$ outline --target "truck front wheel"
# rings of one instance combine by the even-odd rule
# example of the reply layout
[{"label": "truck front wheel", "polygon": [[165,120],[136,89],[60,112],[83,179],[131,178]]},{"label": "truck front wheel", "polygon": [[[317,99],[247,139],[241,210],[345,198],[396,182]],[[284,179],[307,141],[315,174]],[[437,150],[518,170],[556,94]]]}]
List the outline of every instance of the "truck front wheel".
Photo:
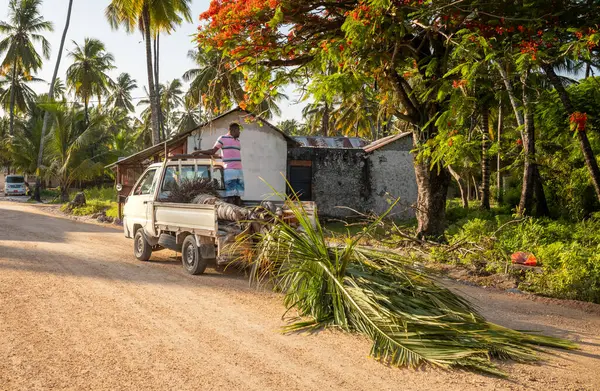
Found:
[{"label": "truck front wheel", "polygon": [[134,254],[137,259],[141,261],[147,261],[150,259],[152,252],[152,248],[147,241],[143,232],[143,228],[139,228],[136,232],[134,238]]},{"label": "truck front wheel", "polygon": [[190,274],[194,275],[198,275],[203,274],[207,266],[207,260],[202,257],[197,246],[195,237],[192,235],[188,235],[185,239],[182,246],[182,263],[185,270]]}]

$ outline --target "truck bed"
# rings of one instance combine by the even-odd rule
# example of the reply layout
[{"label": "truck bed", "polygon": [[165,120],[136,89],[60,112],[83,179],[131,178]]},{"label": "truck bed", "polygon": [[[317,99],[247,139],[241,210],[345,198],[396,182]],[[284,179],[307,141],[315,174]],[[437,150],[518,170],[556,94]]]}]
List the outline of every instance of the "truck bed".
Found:
[{"label": "truck bed", "polygon": [[164,231],[179,232],[185,231],[202,236],[216,237],[217,231],[217,219],[214,205],[183,204],[177,203],[155,202],[154,207],[155,226],[160,230]]}]

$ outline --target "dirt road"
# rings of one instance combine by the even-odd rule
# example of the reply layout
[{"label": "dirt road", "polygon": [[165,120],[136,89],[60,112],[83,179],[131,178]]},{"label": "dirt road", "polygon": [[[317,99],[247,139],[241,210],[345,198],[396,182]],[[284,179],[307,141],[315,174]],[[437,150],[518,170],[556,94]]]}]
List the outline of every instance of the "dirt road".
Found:
[{"label": "dirt road", "polygon": [[581,308],[464,286],[456,288],[479,305],[491,320],[510,327],[541,330],[549,334],[578,340],[582,350],[568,353],[558,352],[541,365],[502,364],[512,379],[504,380],[466,373],[425,369],[417,371],[389,368],[368,358],[369,343],[362,338],[331,331],[310,335],[280,335],[284,309],[277,294],[253,290],[241,276],[214,274],[195,277],[186,275],[172,252],[158,253],[151,263],[139,263],[132,258],[132,243],[117,229],[75,222],[46,215],[42,207],[0,202],[0,390],[68,389],[73,390],[455,390],[600,390],[600,310],[592,306]]}]

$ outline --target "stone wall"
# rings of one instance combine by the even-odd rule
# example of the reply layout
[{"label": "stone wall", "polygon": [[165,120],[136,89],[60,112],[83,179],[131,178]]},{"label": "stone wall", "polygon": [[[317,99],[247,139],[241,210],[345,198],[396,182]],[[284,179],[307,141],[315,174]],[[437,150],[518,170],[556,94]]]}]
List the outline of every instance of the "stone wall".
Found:
[{"label": "stone wall", "polygon": [[289,162],[298,161],[310,161],[312,165],[312,200],[316,202],[320,216],[334,218],[342,218],[356,215],[350,209],[364,211],[369,201],[370,194],[368,166],[365,159],[365,152],[361,149],[337,149],[315,148],[291,148],[288,152],[288,158]]},{"label": "stone wall", "polygon": [[370,178],[372,193],[370,209],[379,215],[385,212],[390,208],[392,202],[400,198],[390,216],[406,219],[415,217],[415,211],[411,206],[416,203],[418,193],[413,162],[414,157],[410,152],[413,148],[412,137],[404,137],[374,151],[368,155]]}]

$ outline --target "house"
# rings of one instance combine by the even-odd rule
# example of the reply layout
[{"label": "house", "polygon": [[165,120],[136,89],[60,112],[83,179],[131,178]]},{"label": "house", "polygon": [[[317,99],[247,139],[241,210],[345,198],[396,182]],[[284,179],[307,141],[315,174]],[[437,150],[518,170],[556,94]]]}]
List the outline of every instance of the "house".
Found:
[{"label": "house", "polygon": [[[339,137],[289,137],[267,121],[238,107],[219,116],[187,132],[180,134],[165,142],[120,160],[109,167],[116,170],[116,181],[124,187],[119,194],[119,201],[123,201],[147,166],[168,156],[191,153],[212,148],[217,138],[226,133],[231,122],[239,122],[242,126],[241,138],[243,166],[245,182],[245,200],[262,200],[273,196],[274,190],[283,194],[292,190],[303,200],[316,202],[320,216],[339,218],[354,216],[358,213],[385,213],[396,199],[401,198],[391,215],[398,218],[410,218],[415,215],[412,205],[416,202],[417,192],[412,153],[412,137],[407,133],[386,137],[370,144],[359,138]],[[290,182],[291,190],[286,184],[286,180]]]},{"label": "house", "polygon": [[296,142],[270,123],[263,119],[254,117],[250,112],[237,108],[202,125],[190,132],[187,138],[187,154],[200,150],[211,149],[219,136],[227,133],[229,124],[233,122],[239,123],[242,127],[242,131],[240,135],[241,149],[245,186],[245,194],[243,199],[250,200],[261,200],[273,197],[274,190],[285,195],[286,189],[287,157],[287,148],[295,146]]},{"label": "house", "polygon": [[130,192],[138,178],[150,164],[161,161],[165,155],[169,156],[192,153],[199,150],[211,149],[219,136],[227,133],[229,124],[237,121],[242,127],[240,138],[242,146],[242,155],[245,184],[245,200],[262,200],[273,196],[274,191],[286,193],[287,155],[288,147],[296,146],[296,142],[267,121],[249,112],[237,107],[189,131],[180,134],[164,142],[122,159],[107,167],[116,170],[116,182],[122,185],[122,189],[119,193],[120,202]]}]

